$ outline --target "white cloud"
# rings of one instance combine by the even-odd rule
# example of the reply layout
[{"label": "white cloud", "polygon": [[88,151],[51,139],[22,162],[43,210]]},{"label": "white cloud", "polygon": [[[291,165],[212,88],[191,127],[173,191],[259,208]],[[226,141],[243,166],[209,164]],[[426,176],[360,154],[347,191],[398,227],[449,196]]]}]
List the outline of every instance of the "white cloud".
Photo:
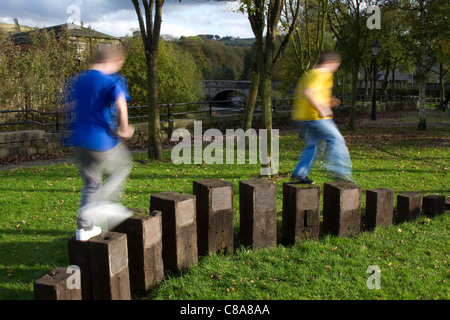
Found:
[{"label": "white cloud", "polygon": [[[163,6],[163,22],[162,26],[163,30],[174,30],[171,35],[178,37],[182,35],[212,34],[222,36],[238,36],[242,38],[253,37],[249,22],[245,15],[237,11],[237,7],[235,3],[199,2],[183,6],[181,2],[177,8],[177,4],[173,4],[164,9]],[[187,34],[183,29],[191,30],[191,34]]]},{"label": "white cloud", "polygon": [[106,14],[101,15],[96,21],[91,23],[86,22],[84,23],[90,26],[97,31],[103,32],[115,36],[120,36],[129,35],[133,32],[131,30],[139,29],[139,26],[135,12],[130,10],[118,10],[120,11],[113,12]]},{"label": "white cloud", "polygon": [[[130,35],[130,30],[138,28],[136,13],[130,0],[0,0],[1,22],[14,23],[14,18],[18,19],[20,24],[35,27],[50,26],[65,23],[70,15],[66,12],[68,7],[73,4],[78,5],[81,10],[81,21],[99,31],[116,36]],[[203,34],[211,34],[223,36],[238,36],[242,38],[253,37],[249,23],[245,15],[236,11],[238,4],[233,2],[198,1],[184,0],[181,3],[177,0],[166,0],[163,9],[162,34],[171,35],[176,37]]]}]

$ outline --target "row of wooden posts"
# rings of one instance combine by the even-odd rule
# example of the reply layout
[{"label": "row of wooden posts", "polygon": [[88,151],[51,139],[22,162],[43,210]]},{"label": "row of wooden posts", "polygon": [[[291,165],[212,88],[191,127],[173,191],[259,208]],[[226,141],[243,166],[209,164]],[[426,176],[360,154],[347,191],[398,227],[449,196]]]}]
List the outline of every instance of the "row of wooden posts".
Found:
[{"label": "row of wooden posts", "polygon": [[[71,238],[68,243],[70,265],[79,267],[69,272],[64,268],[57,268],[34,283],[35,299],[57,300],[90,299],[113,300],[131,299],[131,292],[148,290],[164,278],[167,273],[178,274],[189,266],[197,264],[199,256],[222,251],[233,254],[234,246],[233,215],[234,184],[220,179],[207,179],[193,182],[193,195],[169,191],[150,196],[150,211],[144,214],[136,214],[114,229],[83,242]],[[271,248],[277,246],[277,192],[276,184],[263,178],[239,181],[240,239],[241,243],[254,249]],[[394,191],[386,188],[366,190],[366,203],[365,224],[367,228],[385,227],[396,222],[411,221],[417,218],[421,212],[431,216],[445,212],[445,196],[429,195],[422,198],[421,193],[413,192],[397,194],[397,211],[394,219]],[[320,186],[283,183],[282,242],[288,244],[307,239],[319,238],[320,200]],[[342,237],[351,237],[361,231],[361,186],[343,182],[324,183],[323,198],[323,233],[329,233]],[[80,279],[81,286],[74,286],[75,279]]]}]

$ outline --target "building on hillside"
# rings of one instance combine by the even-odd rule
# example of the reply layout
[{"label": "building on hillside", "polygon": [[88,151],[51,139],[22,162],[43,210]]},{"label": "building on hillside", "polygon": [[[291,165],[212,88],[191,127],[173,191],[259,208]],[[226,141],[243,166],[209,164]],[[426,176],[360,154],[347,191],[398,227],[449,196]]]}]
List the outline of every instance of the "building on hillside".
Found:
[{"label": "building on hillside", "polygon": [[[387,94],[392,94],[395,84],[395,90],[401,94],[405,92],[417,90],[417,86],[418,70],[417,66],[411,74],[405,71],[400,68],[398,68],[393,71],[391,70],[387,75],[385,70],[379,70],[376,75],[376,87],[380,94],[385,85]],[[439,66],[435,65],[429,75],[428,81],[426,85],[426,96],[431,97],[439,97],[440,90],[439,75],[438,77],[439,70]],[[372,92],[372,75],[366,74],[366,70],[362,69],[360,73],[360,80],[358,83],[358,94],[364,95]],[[448,81],[448,76],[443,79],[445,89],[447,92],[450,88],[450,84]]]},{"label": "building on hillside", "polygon": [[[56,39],[60,37],[64,29],[67,28],[72,41],[74,41],[77,45],[80,53],[84,51],[88,48],[92,48],[96,45],[116,45],[121,43],[120,39],[116,37],[97,31],[89,27],[86,27],[70,23],[58,25],[39,29],[42,30],[47,30],[47,32],[54,31]],[[11,35],[11,39],[15,45],[20,45],[23,49],[27,49],[29,42],[30,31],[26,32],[22,32]]]}]

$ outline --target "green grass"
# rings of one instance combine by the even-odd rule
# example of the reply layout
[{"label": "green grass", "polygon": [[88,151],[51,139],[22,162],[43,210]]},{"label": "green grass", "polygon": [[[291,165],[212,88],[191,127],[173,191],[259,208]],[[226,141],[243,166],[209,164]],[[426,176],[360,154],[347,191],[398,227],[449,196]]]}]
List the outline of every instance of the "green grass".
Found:
[{"label": "green grass", "polygon": [[[363,232],[349,239],[323,235],[316,241],[309,240],[289,246],[278,245],[275,249],[254,251],[238,246],[233,256],[218,254],[200,258],[197,266],[193,266],[181,275],[169,277],[145,295],[133,295],[135,299],[375,299],[449,299],[450,220],[448,213],[431,219],[422,215],[418,220]],[[76,214],[82,183],[75,165],[69,162],[58,165],[12,169],[0,172],[0,299],[33,299],[33,282],[54,268],[68,266],[67,240],[75,234]],[[396,117],[381,119],[376,124],[362,121],[357,131],[351,132],[342,129],[351,153],[355,179],[362,189],[362,214],[365,214],[365,190],[380,187],[392,188],[396,194],[408,191],[416,191],[426,194],[450,194],[449,180],[450,138],[449,119],[436,112],[428,115],[429,130],[425,132],[415,130],[417,115],[408,113],[403,118]],[[145,154],[136,153],[134,165],[123,201],[128,207],[148,209],[150,194],[171,190],[192,194],[192,181],[208,178],[220,178],[233,182],[235,187],[235,209],[234,222],[236,236],[239,231],[238,182],[242,180],[258,177],[259,165],[174,165],[170,160],[170,151],[165,151],[165,161],[147,163]],[[294,132],[280,137],[280,172],[272,179],[277,185],[278,230],[281,231],[282,183],[286,182],[295,164],[302,145]],[[368,290],[366,282],[370,275],[366,271],[370,265],[377,265],[381,270],[381,289]],[[318,162],[310,177],[322,188],[329,178]]]}]

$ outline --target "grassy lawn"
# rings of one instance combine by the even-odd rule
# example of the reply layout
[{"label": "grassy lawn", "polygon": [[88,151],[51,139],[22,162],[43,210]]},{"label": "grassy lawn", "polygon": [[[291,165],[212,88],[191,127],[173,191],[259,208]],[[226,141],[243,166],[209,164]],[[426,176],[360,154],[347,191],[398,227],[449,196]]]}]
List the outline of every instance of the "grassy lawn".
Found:
[{"label": "grassy lawn", "polygon": [[[306,241],[290,246],[278,245],[275,249],[254,251],[238,246],[234,255],[214,255],[200,258],[198,265],[192,267],[181,275],[168,278],[146,295],[134,295],[134,299],[271,299],[276,300],[299,299],[450,299],[450,217],[447,212],[443,215],[431,218],[422,215],[418,220],[363,232],[349,239],[322,234],[318,241]],[[33,282],[54,268],[68,266],[67,240],[74,235],[80,191],[82,184],[76,165],[69,162],[48,166],[11,168],[0,173],[0,299],[33,299]],[[353,132],[342,130],[351,152],[355,182],[362,187],[362,214],[365,214],[365,190],[381,187],[392,188],[396,194],[409,191],[421,192],[423,196],[430,194],[450,195],[450,119],[445,114],[429,110],[428,119],[429,131],[423,132],[416,131],[417,113],[408,113],[401,117],[380,116],[376,123],[360,119],[358,130]],[[134,153],[135,162],[123,201],[128,207],[148,209],[150,194],[171,190],[192,194],[192,181],[208,178],[219,178],[233,182],[235,187],[235,234],[239,233],[239,211],[238,184],[240,180],[257,177],[260,165],[174,165],[170,160],[171,152],[167,150],[163,162],[147,162],[145,153]],[[281,231],[282,183],[288,181],[289,175],[294,167],[302,145],[294,131],[280,136],[280,173],[272,179],[277,185],[278,230]],[[365,271],[374,264],[380,268],[381,288],[371,290],[366,286],[370,274]],[[310,177],[322,188],[329,178],[318,162]]]}]

